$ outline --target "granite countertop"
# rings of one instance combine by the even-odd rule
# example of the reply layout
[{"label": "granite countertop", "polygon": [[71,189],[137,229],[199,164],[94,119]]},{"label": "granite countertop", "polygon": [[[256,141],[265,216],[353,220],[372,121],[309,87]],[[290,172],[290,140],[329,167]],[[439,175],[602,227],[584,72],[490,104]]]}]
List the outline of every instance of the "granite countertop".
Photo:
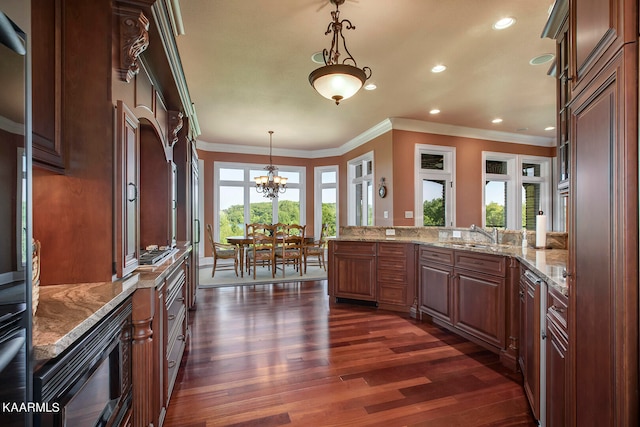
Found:
[{"label": "granite countertop", "polygon": [[479,243],[475,247],[468,244],[470,242],[454,241],[439,241],[435,238],[410,236],[411,237],[395,236],[382,237],[368,236],[349,236],[347,237],[338,237],[332,240],[342,241],[401,242],[412,243],[459,250],[464,250],[488,254],[514,257],[525,265],[548,284],[563,294],[568,296],[568,289],[566,280],[562,275],[563,270],[567,267],[568,250],[564,249],[537,249],[532,247],[497,244]]},{"label": "granite countertop", "polygon": [[67,284],[40,286],[39,301],[33,320],[32,342],[34,358],[39,361],[54,358],[60,354],[138,289],[154,287],[160,284],[168,274],[174,271],[174,266],[191,252],[191,246],[181,246],[156,266],[141,266],[130,276],[123,280],[111,282]]}]

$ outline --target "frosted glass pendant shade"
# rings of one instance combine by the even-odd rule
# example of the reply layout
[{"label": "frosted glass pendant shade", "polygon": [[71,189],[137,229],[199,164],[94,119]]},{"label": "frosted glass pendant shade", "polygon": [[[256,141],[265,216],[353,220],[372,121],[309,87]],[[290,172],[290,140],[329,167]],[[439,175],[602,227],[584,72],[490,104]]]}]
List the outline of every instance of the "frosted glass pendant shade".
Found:
[{"label": "frosted glass pendant shade", "polygon": [[368,78],[364,71],[354,66],[343,64],[335,64],[321,67],[315,70],[310,74],[309,79],[310,83],[319,94],[328,99],[334,100],[338,105],[341,100],[350,98],[358,92]]}]

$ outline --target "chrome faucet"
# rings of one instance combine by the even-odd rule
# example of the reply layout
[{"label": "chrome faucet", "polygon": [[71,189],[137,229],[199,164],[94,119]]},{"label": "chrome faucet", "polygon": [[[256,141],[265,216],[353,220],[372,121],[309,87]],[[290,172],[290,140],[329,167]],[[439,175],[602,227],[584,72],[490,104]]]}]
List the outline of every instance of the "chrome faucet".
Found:
[{"label": "chrome faucet", "polygon": [[478,227],[474,224],[473,223],[470,227],[470,231],[475,232],[477,232],[487,237],[491,240],[491,243],[496,244],[498,243],[498,228],[494,227],[491,233],[490,233],[486,231],[482,228]]}]

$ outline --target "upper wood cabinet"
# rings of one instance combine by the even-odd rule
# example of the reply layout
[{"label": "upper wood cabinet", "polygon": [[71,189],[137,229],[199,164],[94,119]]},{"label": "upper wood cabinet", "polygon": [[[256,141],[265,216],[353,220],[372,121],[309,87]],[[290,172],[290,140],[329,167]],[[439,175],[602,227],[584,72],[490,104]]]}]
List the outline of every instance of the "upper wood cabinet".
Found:
[{"label": "upper wood cabinet", "polygon": [[32,39],[42,41],[32,43],[32,124],[33,132],[32,136],[33,158],[34,164],[57,172],[62,172],[65,166],[65,160],[61,124],[63,108],[62,73],[63,50],[61,41],[63,36],[62,17],[62,0],[32,0],[31,26],[32,34]]},{"label": "upper wood cabinet", "polygon": [[595,74],[609,62],[626,42],[637,42],[638,38],[637,12],[638,8],[637,0],[581,0],[579,1],[570,1],[569,21],[570,29],[571,74],[572,90],[575,93],[582,91]]},{"label": "upper wood cabinet", "polygon": [[117,124],[115,169],[114,173],[115,179],[114,195],[115,229],[115,251],[116,255],[115,266],[117,276],[122,277],[130,273],[138,266],[140,234],[139,187],[140,177],[139,164],[140,142],[140,128],[139,121],[131,111],[122,101],[118,101],[116,109]]}]

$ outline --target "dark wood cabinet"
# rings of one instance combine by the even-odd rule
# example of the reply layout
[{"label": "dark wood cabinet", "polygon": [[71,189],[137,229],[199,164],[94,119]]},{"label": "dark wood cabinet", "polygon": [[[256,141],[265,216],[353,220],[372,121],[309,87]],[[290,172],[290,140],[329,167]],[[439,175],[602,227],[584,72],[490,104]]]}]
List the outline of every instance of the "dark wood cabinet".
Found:
[{"label": "dark wood cabinet", "polygon": [[574,99],[571,108],[572,162],[576,167],[571,180],[569,234],[570,244],[569,291],[571,312],[569,332],[569,360],[572,382],[568,391],[570,398],[570,425],[636,425],[638,414],[637,388],[638,384],[638,245],[637,241],[638,231],[638,143],[637,126],[631,122],[637,119],[637,44],[624,46]]},{"label": "dark wood cabinet", "polygon": [[343,298],[367,301],[376,301],[377,297],[376,274],[376,242],[341,241],[329,241],[329,261],[332,265],[328,268],[329,295],[338,298]]},{"label": "dark wood cabinet", "polygon": [[139,168],[140,137],[139,130],[139,121],[131,111],[122,101],[118,101],[116,109],[117,123],[115,166],[114,176],[115,180],[114,190],[115,234],[115,270],[117,277],[124,277],[138,267],[140,235],[139,190],[140,175]]},{"label": "dark wood cabinet", "polygon": [[541,420],[541,385],[540,378],[541,366],[540,351],[541,325],[540,321],[541,299],[541,282],[536,276],[529,276],[527,268],[523,266],[520,281],[520,316],[521,321],[519,357],[519,363],[523,375],[525,392],[536,420]]},{"label": "dark wood cabinet", "polygon": [[415,263],[414,244],[406,243],[401,243],[379,242],[377,245],[377,301],[380,308],[398,311],[408,311],[413,307],[416,293],[415,288]]},{"label": "dark wood cabinet", "polygon": [[452,315],[452,302],[453,250],[437,248],[424,247],[420,247],[419,252],[419,311],[426,314],[440,319],[449,324],[453,324]]},{"label": "dark wood cabinet", "polygon": [[470,251],[424,246],[419,249],[419,312],[430,316],[434,322],[446,327],[479,344],[505,357],[503,363],[515,369],[515,360],[507,360],[507,331],[510,325],[511,311],[507,309],[507,300],[505,291],[508,279],[507,272],[507,258],[500,256]]},{"label": "dark wood cabinet", "polygon": [[566,408],[567,360],[568,339],[567,324],[567,316],[568,302],[567,297],[550,287],[547,294],[546,335],[545,347],[546,361],[546,426],[552,427],[568,425]]},{"label": "dark wood cabinet", "polygon": [[31,13],[32,23],[31,28],[33,40],[44,40],[48,42],[32,43],[32,68],[39,72],[32,73],[32,130],[33,164],[57,172],[63,172],[65,165],[65,160],[62,133],[63,92],[62,87],[62,64],[64,59],[62,45],[64,30],[62,24],[62,0],[32,0],[31,5]]},{"label": "dark wood cabinet", "polygon": [[453,325],[459,329],[492,345],[499,349],[504,349],[506,341],[505,335],[506,327],[505,294],[506,257],[463,251],[455,251],[453,290]]}]

